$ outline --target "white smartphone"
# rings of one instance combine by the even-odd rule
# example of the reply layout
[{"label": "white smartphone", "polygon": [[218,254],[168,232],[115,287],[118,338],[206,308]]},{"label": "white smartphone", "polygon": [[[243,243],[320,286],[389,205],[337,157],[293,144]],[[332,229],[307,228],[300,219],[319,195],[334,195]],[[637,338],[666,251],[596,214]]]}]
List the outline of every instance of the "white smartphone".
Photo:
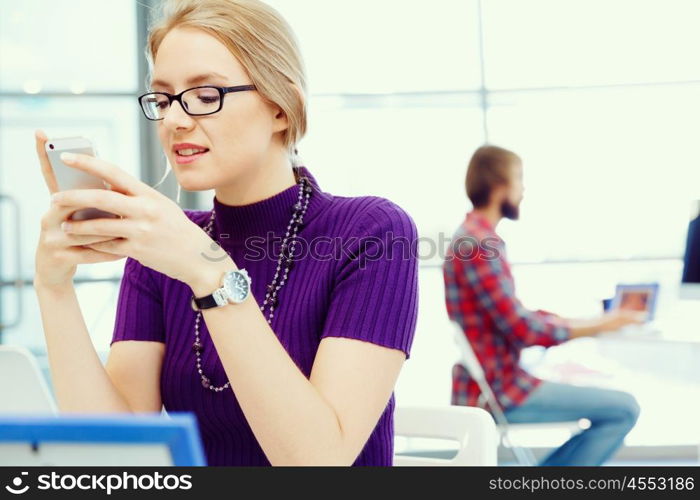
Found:
[{"label": "white smartphone", "polygon": [[[67,152],[92,156],[96,156],[95,150],[90,140],[83,137],[62,138],[50,139],[45,143],[45,149],[60,191],[79,189],[111,189],[110,185],[101,178],[65,164],[60,158],[61,153]],[[100,218],[118,218],[114,214],[94,208],[86,208],[74,212],[68,219],[73,220],[84,220]]]}]

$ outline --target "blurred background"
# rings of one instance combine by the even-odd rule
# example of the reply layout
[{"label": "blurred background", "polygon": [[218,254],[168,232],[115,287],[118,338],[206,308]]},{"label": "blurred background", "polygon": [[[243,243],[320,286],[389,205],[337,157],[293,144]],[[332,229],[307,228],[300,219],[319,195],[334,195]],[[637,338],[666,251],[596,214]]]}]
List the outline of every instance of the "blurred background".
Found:
[{"label": "blurred background", "polygon": [[[700,1],[690,0],[433,0],[429,3],[397,0],[268,0],[289,20],[301,43],[310,82],[310,128],[299,150],[324,190],[341,195],[379,195],[397,202],[413,216],[421,234],[420,316],[411,360],[406,364],[396,390],[398,404],[449,405],[452,365],[457,357],[445,308],[441,265],[449,240],[469,208],[464,189],[465,166],[474,150],[486,141],[516,151],[524,160],[526,195],[519,223],[504,222],[498,230],[507,243],[519,294],[525,304],[575,318],[601,313],[601,301],[612,296],[618,283],[660,283],[661,291],[656,323],[661,334],[578,340],[546,352],[530,348],[523,359],[534,372],[555,380],[619,388],[634,393],[642,407],[641,418],[617,458],[618,463],[644,460],[662,463],[697,462],[700,437],[697,422],[700,405],[700,301],[680,300],[679,283],[691,202],[700,198],[700,29]],[[0,0],[0,342],[29,347],[47,370],[44,338],[32,282],[39,219],[50,204],[34,151],[33,130],[43,128],[50,137],[85,135],[95,142],[99,155],[154,186],[167,168],[152,124],[143,118],[136,101],[148,76],[144,48],[152,0]],[[98,352],[107,356],[123,262],[79,268],[76,283],[83,312]],[[182,193],[182,208],[210,209],[213,193]],[[563,437],[540,432],[526,438],[532,446],[546,446]],[[172,176],[159,189],[174,198],[175,186]]]}]

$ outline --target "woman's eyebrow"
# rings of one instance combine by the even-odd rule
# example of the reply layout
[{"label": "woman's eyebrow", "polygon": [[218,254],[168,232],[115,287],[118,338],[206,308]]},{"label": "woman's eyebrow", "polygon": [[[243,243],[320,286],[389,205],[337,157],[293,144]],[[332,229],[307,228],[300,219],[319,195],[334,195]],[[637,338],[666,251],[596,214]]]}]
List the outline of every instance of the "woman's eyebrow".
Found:
[{"label": "woman's eyebrow", "polygon": [[[188,78],[186,81],[187,84],[196,85],[196,84],[215,79],[222,80],[227,80],[228,78],[218,73],[214,72],[209,72],[211,73],[202,74]],[[171,88],[170,84],[165,81],[156,79],[151,82],[150,86],[152,87],[157,86]]]}]

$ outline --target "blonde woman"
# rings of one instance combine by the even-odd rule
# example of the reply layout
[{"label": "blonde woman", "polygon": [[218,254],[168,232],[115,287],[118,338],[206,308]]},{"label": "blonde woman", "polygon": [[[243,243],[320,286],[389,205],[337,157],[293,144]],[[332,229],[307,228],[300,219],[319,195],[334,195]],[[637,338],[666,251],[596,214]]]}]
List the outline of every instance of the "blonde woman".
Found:
[{"label": "blonde woman", "polygon": [[[193,191],[215,189],[212,211],[183,211],[175,203],[106,161],[82,156],[64,158],[73,167],[93,173],[112,183],[113,190],[58,191],[43,148],[46,135],[37,131],[37,152],[54,201],[44,217],[36,258],[35,285],[41,309],[53,382],[63,412],[128,412],[190,411],[197,417],[209,465],[391,465],[393,447],[393,387],[412,344],[417,312],[417,236],[413,220],[391,201],[375,197],[339,197],[323,191],[309,170],[293,162],[295,146],[306,130],[305,81],[302,61],[290,28],[275,10],[256,0],[187,0],[166,2],[163,17],[150,31],[148,52],[152,63],[152,88],[139,101],[146,118],[152,120],[180,187]],[[72,282],[77,264],[113,261],[127,256],[109,357],[103,368],[86,329]],[[121,218],[68,222],[69,215],[81,207],[99,207]],[[400,253],[388,251],[389,235],[411,243]]]}]

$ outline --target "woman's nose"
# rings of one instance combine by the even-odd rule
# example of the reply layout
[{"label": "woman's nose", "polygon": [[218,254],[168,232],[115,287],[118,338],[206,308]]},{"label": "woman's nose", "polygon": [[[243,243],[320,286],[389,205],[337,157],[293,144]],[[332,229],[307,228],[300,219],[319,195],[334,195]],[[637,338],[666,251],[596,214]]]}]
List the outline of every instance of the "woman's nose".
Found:
[{"label": "woman's nose", "polygon": [[170,128],[186,128],[191,127],[194,121],[184,110],[180,102],[174,100],[166,112],[164,119],[164,124]]}]

